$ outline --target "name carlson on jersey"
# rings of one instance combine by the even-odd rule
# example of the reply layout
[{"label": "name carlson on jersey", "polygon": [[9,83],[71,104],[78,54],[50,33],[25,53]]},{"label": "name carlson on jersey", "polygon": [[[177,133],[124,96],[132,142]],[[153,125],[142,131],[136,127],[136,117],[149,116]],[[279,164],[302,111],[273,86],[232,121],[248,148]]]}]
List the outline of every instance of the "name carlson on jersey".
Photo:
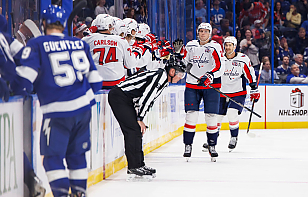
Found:
[{"label": "name carlson on jersey", "polygon": [[67,40],[61,40],[59,41],[55,41],[43,42],[43,44],[45,52],[56,51],[60,51],[73,49],[74,50],[79,49],[83,49],[84,47],[84,45],[82,41],[80,40],[75,41]]},{"label": "name carlson on jersey", "polygon": [[102,45],[117,46],[118,46],[118,45],[117,41],[111,40],[95,40],[94,42],[94,46],[101,45]]}]

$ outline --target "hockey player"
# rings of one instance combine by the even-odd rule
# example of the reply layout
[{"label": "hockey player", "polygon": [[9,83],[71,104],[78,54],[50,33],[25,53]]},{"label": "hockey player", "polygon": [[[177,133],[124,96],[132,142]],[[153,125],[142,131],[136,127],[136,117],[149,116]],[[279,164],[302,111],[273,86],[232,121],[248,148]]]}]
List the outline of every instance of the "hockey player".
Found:
[{"label": "hockey player", "polygon": [[[217,122],[217,116],[219,109],[219,101],[220,97],[218,92],[208,86],[210,85],[215,88],[221,88],[221,75],[224,69],[224,63],[222,60],[223,54],[221,45],[215,41],[211,40],[212,26],[208,23],[201,23],[198,27],[198,34],[199,40],[194,40],[187,43],[186,48],[186,57],[184,57],[185,62],[193,65],[190,71],[190,73],[201,79],[200,80],[199,84],[196,79],[187,74],[185,94],[185,102],[186,122],[184,126],[184,130],[183,135],[185,147],[184,157],[188,160],[191,156],[193,140],[195,134],[195,130],[198,119],[200,102],[203,98],[204,104],[205,121],[207,125],[207,130],[206,132],[209,145],[209,153],[213,162],[218,155],[215,149],[215,146],[217,142],[218,133]],[[175,53],[179,53],[183,47],[182,46],[182,42],[174,42]]]},{"label": "hockey player", "polygon": [[154,103],[157,98],[168,84],[168,82],[175,83],[179,81],[184,76],[185,72],[180,66],[174,65],[169,65],[164,69],[160,69],[153,71],[147,71],[128,78],[119,84],[109,92],[108,101],[115,116],[119,123],[124,136],[125,146],[125,152],[128,164],[128,180],[136,177],[151,179],[151,176],[156,173],[155,169],[145,166],[144,160],[144,156],[142,148],[142,136],[146,129],[146,127],[143,121],[146,114]]},{"label": "hockey player", "polygon": [[103,16],[99,15],[95,20],[95,24],[98,29],[98,33],[94,33],[89,36],[83,38],[83,40],[89,44],[93,59],[97,67],[99,73],[103,79],[102,89],[110,89],[121,82],[125,80],[125,74],[124,65],[128,68],[136,67],[137,63],[136,56],[131,50],[128,43],[120,37],[116,35],[112,35],[111,32],[114,26],[114,19],[110,16]]},{"label": "hockey player", "polygon": [[[224,41],[224,48],[225,56],[224,54],[225,68],[224,72],[221,78],[221,91],[238,102],[244,105],[247,92],[246,89],[246,78],[251,88],[250,95],[251,100],[255,98],[255,102],[257,102],[260,96],[256,83],[256,80],[254,68],[251,65],[250,60],[247,55],[239,52],[235,52],[237,44],[236,38],[232,36],[228,36]],[[218,130],[220,130],[222,121],[225,114],[228,118],[231,137],[228,147],[231,152],[236,146],[238,138],[239,124],[239,116],[242,112],[243,108],[222,95],[221,95],[220,101],[219,114],[217,117],[217,122]],[[206,147],[206,143],[202,146]]]},{"label": "hockey player", "polygon": [[137,24],[136,20],[130,18],[127,18],[123,19],[123,21],[125,24],[127,28],[127,36],[126,38],[129,43],[130,47],[131,46],[135,43],[135,37],[136,33],[138,30],[138,22]]},{"label": "hockey player", "polygon": [[[88,172],[85,154],[91,147],[90,138],[89,124],[91,117],[91,106],[95,104],[94,93],[100,89],[102,80],[97,71],[89,50],[89,46],[83,41],[77,38],[66,37],[63,33],[68,16],[66,12],[58,6],[50,5],[42,14],[42,23],[44,30],[45,36],[41,36],[31,40],[27,44],[22,53],[21,66],[15,67],[19,78],[12,86],[14,90],[21,93],[25,90],[25,94],[30,92],[33,84],[38,96],[43,114],[43,118],[40,139],[40,152],[44,156],[43,163],[52,192],[54,197],[67,196],[70,188],[73,196],[85,196],[86,194]],[[66,160],[69,176],[68,176],[62,159]]]}]

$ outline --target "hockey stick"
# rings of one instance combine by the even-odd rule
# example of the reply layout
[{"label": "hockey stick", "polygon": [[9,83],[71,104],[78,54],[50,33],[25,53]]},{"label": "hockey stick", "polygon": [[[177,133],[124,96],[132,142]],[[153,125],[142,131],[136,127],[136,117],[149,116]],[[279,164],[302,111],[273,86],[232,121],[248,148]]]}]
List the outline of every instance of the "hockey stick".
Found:
[{"label": "hockey stick", "polygon": [[[263,65],[263,63],[261,63],[259,71],[259,74],[257,82],[257,87],[258,87],[260,79],[262,69]],[[250,113],[249,122],[248,121],[247,135],[249,132],[250,126],[252,118],[252,113]],[[253,112],[255,101],[255,99],[253,99],[252,105],[252,109],[251,109]]]},{"label": "hockey stick", "polygon": [[70,14],[70,15],[67,21],[68,25],[67,24],[68,31],[68,35],[71,36],[72,36],[72,23],[75,16],[76,15],[82,10],[82,8],[86,7],[87,5],[87,1],[85,0],[83,0],[79,2],[74,8]]},{"label": "hockey stick", "polygon": [[[233,102],[249,111],[258,117],[261,118],[261,115],[258,114],[245,106],[238,102],[233,99],[222,92],[218,89],[213,87],[214,86],[209,85],[209,87],[220,93],[222,95],[229,99]],[[199,81],[200,79],[194,75],[190,73],[190,70],[188,65],[187,68],[186,72],[193,77]]]}]

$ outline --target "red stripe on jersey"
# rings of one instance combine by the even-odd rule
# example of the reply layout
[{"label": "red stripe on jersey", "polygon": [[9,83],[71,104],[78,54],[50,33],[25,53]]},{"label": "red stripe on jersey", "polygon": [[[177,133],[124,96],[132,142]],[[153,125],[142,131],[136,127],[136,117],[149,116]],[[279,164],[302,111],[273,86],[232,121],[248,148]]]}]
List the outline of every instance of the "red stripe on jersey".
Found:
[{"label": "red stripe on jersey", "polygon": [[114,81],[104,81],[102,82],[103,86],[114,86],[125,80],[125,76],[124,75],[121,79]]},{"label": "red stripe on jersey", "polygon": [[246,63],[244,66],[244,71],[249,81],[249,83],[252,83],[253,81],[252,76],[248,67]]},{"label": "red stripe on jersey", "polygon": [[221,123],[217,123],[218,128],[220,125],[221,127]]},{"label": "red stripe on jersey", "polygon": [[[193,89],[212,89],[209,87],[199,86],[195,84],[192,84],[186,83],[186,87]],[[221,88],[221,84],[220,83],[218,84],[211,84],[212,87],[217,88]]]},{"label": "red stripe on jersey", "polygon": [[213,53],[212,54],[214,58],[216,66],[215,67],[212,71],[213,73],[220,70],[221,66],[221,64],[219,56],[216,50],[214,49]]},{"label": "red stripe on jersey", "polygon": [[207,129],[210,130],[214,130],[218,128],[217,126],[208,126]]},{"label": "red stripe on jersey", "polygon": [[[244,95],[248,94],[247,93],[246,89],[245,91],[242,91],[234,93],[226,94],[226,95],[230,97],[234,97]],[[220,97],[225,97],[225,96],[221,94]]]},{"label": "red stripe on jersey", "polygon": [[189,129],[195,129],[196,127],[196,125],[190,125],[185,123],[184,127],[188,128]]},{"label": "red stripe on jersey", "polygon": [[233,126],[239,124],[239,121],[235,121],[237,122],[229,122],[229,125]]}]

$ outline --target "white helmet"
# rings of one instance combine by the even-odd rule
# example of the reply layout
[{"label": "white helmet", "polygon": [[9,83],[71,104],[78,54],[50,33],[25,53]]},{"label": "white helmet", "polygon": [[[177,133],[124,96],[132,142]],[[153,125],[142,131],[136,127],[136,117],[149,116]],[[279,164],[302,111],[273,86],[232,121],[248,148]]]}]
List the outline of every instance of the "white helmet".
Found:
[{"label": "white helmet", "polygon": [[114,27],[114,20],[110,15],[106,14],[99,14],[96,18],[95,25],[98,29],[99,30],[109,30],[109,28]]},{"label": "white helmet", "polygon": [[147,24],[143,23],[139,24],[138,25],[138,29],[136,33],[135,37],[143,39],[144,38],[146,37],[144,36],[150,33],[150,28]]},{"label": "white helmet", "polygon": [[96,26],[96,18],[92,21],[91,26]]},{"label": "white helmet", "polygon": [[127,34],[129,35],[133,34],[131,33],[133,29],[134,30],[137,32],[138,28],[138,22],[137,24],[136,20],[130,18],[127,18],[123,19],[123,22],[126,24],[127,28]]},{"label": "white helmet", "polygon": [[233,49],[232,53],[229,54],[232,54],[234,52],[237,46],[237,39],[233,36],[229,36],[225,38],[223,46],[224,48],[224,52],[225,50],[225,44],[228,43],[232,43],[234,48]]},{"label": "white helmet", "polygon": [[211,38],[212,30],[212,25],[211,27],[210,23],[201,23],[198,27],[198,31],[197,29],[198,33],[200,29],[205,29],[209,30],[210,36]]},{"label": "white helmet", "polygon": [[119,35],[122,33],[124,33],[124,37],[126,37],[127,29],[126,25],[125,24],[122,20],[117,20],[115,23],[114,30],[112,32],[114,33],[112,34]]},{"label": "white helmet", "polygon": [[237,45],[237,39],[233,36],[229,36],[227,37],[226,37],[224,41],[224,46],[226,42],[227,44],[228,42],[233,44],[235,48]]}]

